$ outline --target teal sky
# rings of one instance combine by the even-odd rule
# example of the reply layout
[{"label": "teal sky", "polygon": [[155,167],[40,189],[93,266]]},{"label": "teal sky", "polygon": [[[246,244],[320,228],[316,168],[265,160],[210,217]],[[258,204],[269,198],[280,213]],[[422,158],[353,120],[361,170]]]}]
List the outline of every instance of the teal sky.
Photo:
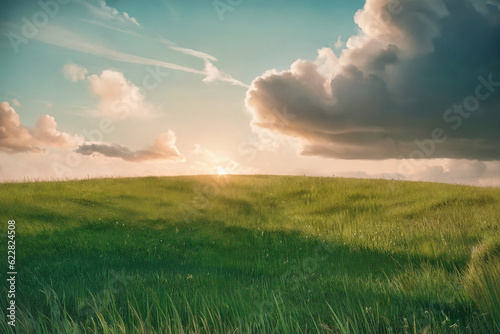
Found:
[{"label": "teal sky", "polygon": [[[146,1],[108,0],[40,1],[49,5],[45,11],[37,2],[24,0],[0,5],[0,102],[6,102],[4,109],[12,108],[19,117],[20,125],[11,132],[20,138],[23,130],[31,136],[27,144],[5,144],[0,153],[0,171],[2,180],[21,180],[25,178],[49,179],[62,177],[197,174],[216,173],[225,170],[230,173],[263,173],[284,174],[376,176],[398,173],[398,163],[393,159],[370,160],[328,159],[318,156],[305,157],[298,154],[297,138],[282,136],[268,138],[250,125],[252,116],[244,102],[252,82],[268,70],[287,71],[297,59],[315,61],[320,48],[330,48],[339,58],[349,38],[361,32],[354,19],[356,12],[364,7],[365,1],[317,0],[301,1],[295,0],[189,1]],[[118,120],[108,108],[118,98],[135,100],[132,115]],[[44,115],[51,115],[57,124],[57,132],[46,130],[57,139],[39,136],[37,120]],[[85,137],[86,132],[99,128],[100,121],[110,118],[114,128],[99,139]],[[27,20],[31,23],[43,19],[32,36],[26,36]],[[73,166],[68,166],[66,157],[76,152],[80,161]],[[105,73],[116,83],[119,91],[110,91]],[[54,162],[69,167],[63,174],[55,172]],[[158,138],[163,138],[161,149],[153,145]],[[435,160],[430,165],[442,164],[444,160]],[[158,82],[152,73],[161,73]],[[37,139],[45,145],[33,145]]]},{"label": "teal sky", "polygon": [[[217,66],[242,82],[249,84],[255,77],[272,68],[284,71],[297,58],[310,59],[315,57],[317,48],[332,46],[340,35],[350,37],[357,29],[352,16],[362,5],[362,1],[322,1],[313,6],[310,1],[243,1],[231,11],[225,12],[221,21],[211,1],[150,1],[142,3],[131,1],[112,1],[107,4],[135,18],[140,25],[101,18],[92,13],[82,1],[72,1],[64,5],[59,5],[60,9],[29,43],[19,45],[19,52],[15,53],[9,40],[4,38],[0,41],[2,61],[0,91],[2,98],[20,97],[27,105],[35,100],[50,100],[55,104],[73,104],[85,101],[87,93],[70,86],[61,74],[63,65],[69,62],[80,64],[94,73],[110,68],[121,71],[130,81],[140,84],[145,71],[143,65],[125,63],[51,45],[39,41],[41,35],[50,35],[54,28],[70,30],[76,36],[96,44],[131,54],[203,70],[203,61],[171,50],[157,38],[163,38],[181,47],[197,50],[211,55],[218,59]],[[40,11],[40,7],[33,1],[20,1],[13,4],[14,8],[5,8],[0,15],[3,34],[13,32],[22,36],[23,16],[32,21],[32,15]],[[195,92],[199,90],[200,76],[169,71],[172,78],[163,82],[160,96],[167,94],[173,87]],[[152,94],[151,101],[162,103],[161,99]],[[226,92],[228,87],[219,85],[220,92]],[[228,91],[228,97],[235,96],[234,92]]]}]

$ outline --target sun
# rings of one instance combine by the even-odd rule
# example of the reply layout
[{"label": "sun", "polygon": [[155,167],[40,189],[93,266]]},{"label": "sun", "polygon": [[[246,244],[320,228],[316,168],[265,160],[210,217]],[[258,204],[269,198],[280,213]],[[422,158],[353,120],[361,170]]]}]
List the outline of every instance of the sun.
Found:
[{"label": "sun", "polygon": [[218,175],[226,175],[228,174],[226,170],[223,167],[219,166],[217,167]]}]

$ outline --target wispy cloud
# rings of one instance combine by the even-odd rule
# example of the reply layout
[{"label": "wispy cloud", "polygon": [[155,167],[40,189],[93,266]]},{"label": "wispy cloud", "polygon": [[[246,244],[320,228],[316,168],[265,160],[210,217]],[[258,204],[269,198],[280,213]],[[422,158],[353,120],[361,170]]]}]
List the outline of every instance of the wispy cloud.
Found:
[{"label": "wispy cloud", "polygon": [[338,38],[334,45],[335,49],[340,50],[338,49],[342,49],[343,44],[344,44],[342,40],[342,37],[340,36],[338,36]]},{"label": "wispy cloud", "polygon": [[214,57],[202,52],[184,48],[176,47],[173,50],[187,54],[195,55],[205,60],[205,65],[204,70],[200,70],[172,63],[118,51],[108,47],[90,42],[80,35],[59,26],[53,25],[47,28],[47,33],[43,34],[39,34],[36,38],[41,42],[93,55],[107,58],[112,60],[136,64],[157,66],[173,70],[181,71],[205,76],[202,82],[211,83],[217,81],[227,82],[242,87],[249,88],[249,86],[218,69],[211,61]]},{"label": "wispy cloud", "polygon": [[208,83],[219,81],[227,82],[241,87],[250,88],[250,86],[234,78],[230,75],[221,71],[214,65],[210,61],[206,59],[205,62],[205,73],[206,77],[203,80],[203,82]]},{"label": "wispy cloud", "polygon": [[71,31],[61,27],[52,25],[53,26],[47,27],[47,33],[37,35],[37,39],[42,42],[53,45],[97,56],[105,57],[112,60],[138,64],[145,65],[159,66],[165,68],[197,74],[204,75],[206,72],[188,67],[167,62],[131,54],[115,50],[108,47],[93,43],[86,40],[81,36]]},{"label": "wispy cloud", "polygon": [[126,28],[121,28],[110,25],[96,20],[91,20],[83,18],[79,18],[80,21],[90,24],[106,28],[112,30],[139,37],[144,37],[148,38],[147,36]]},{"label": "wispy cloud", "polygon": [[[133,55],[122,53],[118,51],[109,49],[100,51],[99,55],[106,56],[111,59],[136,63],[143,63],[147,65],[156,65],[168,68],[197,74],[201,74],[205,76],[202,82],[209,83],[217,81],[222,81],[246,88],[251,87],[218,69],[213,63],[217,61],[217,58],[207,53],[192,49],[178,46],[173,42],[160,36],[158,37],[151,37],[128,30],[114,27],[100,22],[81,19],[85,22],[130,35],[152,40],[167,45],[173,51],[192,56],[204,60],[205,64],[203,72],[195,69],[169,63],[162,62],[162,65],[156,63],[152,64],[149,62],[160,62],[160,61]],[[86,52],[90,48],[82,49],[77,49],[72,45],[70,45],[58,43],[58,44],[44,40],[42,41],[80,51],[98,55],[94,52]],[[96,50],[99,51],[102,47],[97,46]],[[119,52],[119,60],[117,57]],[[167,66],[163,65],[170,64]]]},{"label": "wispy cloud", "polygon": [[[218,60],[213,56],[204,52],[199,51],[187,48],[171,45],[169,49],[204,60],[205,65],[204,67],[205,77],[202,82],[209,83],[220,81],[227,82],[241,87],[250,88],[250,86],[234,78],[230,75],[218,69],[213,63]],[[169,44],[173,42],[167,41]]]},{"label": "wispy cloud", "polygon": [[95,16],[102,19],[107,20],[123,23],[130,23],[140,27],[140,25],[137,20],[126,12],[121,12],[115,8],[108,6],[104,0],[99,0],[95,1],[78,1],[85,5],[91,12]]},{"label": "wispy cloud", "polygon": [[67,79],[73,82],[76,82],[81,80],[85,80],[88,70],[85,68],[79,65],[71,63],[69,63],[64,66],[63,71],[64,74]]},{"label": "wispy cloud", "polygon": [[205,60],[216,61],[218,60],[214,57],[206,53],[194,50],[188,48],[184,48],[176,46],[171,46],[170,49],[185,54],[199,58]]}]

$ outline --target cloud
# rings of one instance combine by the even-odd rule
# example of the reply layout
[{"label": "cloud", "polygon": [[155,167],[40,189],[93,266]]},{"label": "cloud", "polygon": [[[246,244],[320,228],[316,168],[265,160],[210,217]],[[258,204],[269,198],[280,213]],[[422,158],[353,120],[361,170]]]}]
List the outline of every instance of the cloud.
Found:
[{"label": "cloud", "polygon": [[438,182],[474,184],[479,184],[479,180],[489,175],[488,165],[484,162],[475,160],[471,161],[467,160],[450,160],[440,165],[430,166],[426,166],[415,171],[413,175],[410,175],[410,178]]},{"label": "cloud", "polygon": [[130,54],[112,49],[108,47],[90,42],[82,36],[64,28],[52,24],[46,27],[43,34],[39,34],[35,37],[42,42],[68,49],[82,52],[93,55],[107,58],[111,60],[144,65],[149,65],[197,74],[204,75],[206,72],[195,69],[167,62],[149,58]]},{"label": "cloud", "polygon": [[217,61],[218,60],[214,57],[208,54],[203,52],[181,47],[175,46],[170,46],[170,50],[171,49],[178,52],[192,56],[205,60],[213,61]]},{"label": "cloud", "polygon": [[85,80],[87,73],[88,75],[88,71],[86,68],[76,64],[71,63],[64,65],[63,72],[65,77],[69,80],[73,82],[76,82],[81,80]]},{"label": "cloud", "polygon": [[341,49],[344,43],[343,44],[341,36],[338,36],[338,38],[334,45],[335,49]]},{"label": "cloud", "polygon": [[419,166],[407,171],[401,172],[395,172],[388,170],[382,173],[367,172],[366,170],[358,170],[354,167],[349,171],[336,173],[336,175],[345,177],[390,179],[416,181],[438,182],[442,183],[463,184],[481,186],[492,186],[496,187],[500,186],[500,180],[497,175],[500,175],[500,162],[496,161],[484,161],[460,159],[434,159],[430,160],[421,160]]},{"label": "cloud", "polygon": [[15,107],[17,107],[21,106],[21,104],[15,97],[12,101],[12,105]]},{"label": "cloud", "polygon": [[48,115],[40,116],[36,124],[33,128],[26,127],[20,123],[19,116],[7,101],[0,104],[0,150],[7,153],[30,152],[42,152],[47,147],[65,148],[75,146],[82,139],[58,131],[56,122],[54,118]]},{"label": "cloud", "polygon": [[[217,81],[221,81],[248,88],[249,86],[221,71],[210,62],[217,58],[202,52],[173,46],[172,50],[197,57],[205,60],[205,66],[203,70],[196,69],[172,63],[149,58],[130,54],[112,49],[111,48],[90,42],[80,35],[59,26],[53,25],[46,27],[43,34],[39,34],[35,37],[42,42],[60,47],[110,59],[111,60],[143,65],[147,65],[195,74],[202,75],[205,77],[202,81],[209,83]],[[154,39],[152,40],[171,45],[165,39]]]},{"label": "cloud", "polygon": [[173,131],[169,130],[168,132],[155,139],[155,143],[149,148],[142,150],[133,151],[126,147],[117,144],[97,143],[87,143],[80,145],[75,152],[88,156],[98,154],[113,158],[119,158],[126,161],[137,162],[152,160],[168,160],[177,162],[181,162],[185,160],[175,145],[176,141],[176,137]]},{"label": "cloud", "polygon": [[96,1],[91,1],[89,2],[85,1],[81,2],[86,5],[95,16],[105,20],[110,20],[115,22],[124,23],[130,23],[140,27],[140,25],[135,18],[130,16],[127,12],[120,12],[115,8],[108,6],[104,0],[98,0]]},{"label": "cloud", "polygon": [[99,113],[97,116],[103,116],[115,119],[127,117],[144,117],[151,113],[153,106],[145,101],[145,98],[140,89],[124,77],[123,73],[111,70],[105,70],[99,75],[94,74],[87,77],[89,88],[92,95],[99,97]]},{"label": "cloud", "polygon": [[[500,160],[500,133],[497,126],[500,122],[500,64],[498,60],[500,53],[500,11],[485,0],[466,1],[424,0],[400,1],[379,0],[367,0],[365,7],[356,14],[355,19],[361,33],[347,40],[346,47],[338,57],[328,48],[319,49],[316,61],[297,60],[284,72],[269,71],[256,78],[247,92],[246,105],[252,116],[252,126],[301,140],[301,155],[348,159],[372,159],[407,158],[411,155],[416,158],[443,158],[491,160]],[[277,112],[285,107],[296,117],[284,124],[276,122]],[[431,142],[435,129],[441,129],[441,139]]]},{"label": "cloud", "polygon": [[205,59],[205,74],[206,76],[203,80],[203,82],[208,83],[212,83],[217,81],[221,81],[230,83],[233,85],[241,86],[243,87],[250,88],[249,86],[234,78],[228,74],[225,73],[221,71],[207,59]]},{"label": "cloud", "polygon": [[[204,69],[205,78],[202,81],[206,83],[212,83],[217,81],[221,81],[230,83],[233,85],[241,86],[242,87],[249,88],[251,87],[234,78],[230,75],[218,69],[213,63],[217,61],[216,58],[206,53],[200,51],[179,47],[174,45],[169,47],[172,50],[185,54],[198,58],[203,59],[205,64]],[[166,44],[170,44],[172,42],[167,41]]]},{"label": "cloud", "polygon": [[120,32],[128,35],[133,36],[149,39],[152,39],[149,37],[132,30],[127,28],[119,27],[104,23],[100,21],[95,20],[91,20],[83,18],[79,18],[80,21],[108,29]]}]

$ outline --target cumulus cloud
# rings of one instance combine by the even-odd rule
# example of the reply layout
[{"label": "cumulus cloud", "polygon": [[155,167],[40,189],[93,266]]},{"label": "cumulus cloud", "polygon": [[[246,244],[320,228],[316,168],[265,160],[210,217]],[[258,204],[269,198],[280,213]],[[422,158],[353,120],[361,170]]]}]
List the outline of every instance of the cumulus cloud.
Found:
[{"label": "cumulus cloud", "polygon": [[[269,71],[254,80],[246,95],[246,105],[252,116],[252,127],[268,130],[300,140],[302,155],[352,159],[423,158],[458,158],[489,160],[500,160],[500,133],[497,128],[500,121],[500,62],[500,10],[488,0],[465,1],[427,0],[367,0],[365,7],[354,16],[361,33],[347,40],[346,47],[338,57],[328,47],[319,50],[315,61],[297,60],[284,72]],[[296,117],[285,123],[275,121],[279,118],[278,111],[285,107]]]},{"label": "cumulus cloud", "polygon": [[98,106],[99,110],[98,116],[105,116],[114,119],[129,117],[141,117],[149,115],[152,111],[153,106],[145,101],[145,97],[139,88],[124,77],[123,73],[112,70],[105,70],[99,75],[94,74],[87,77],[90,91],[92,95],[99,97],[100,101]]},{"label": "cumulus cloud", "polygon": [[12,101],[12,105],[15,107],[17,107],[21,106],[21,104],[15,97]]},{"label": "cumulus cloud", "polygon": [[146,149],[134,151],[126,147],[117,144],[97,143],[87,143],[80,145],[75,152],[88,156],[98,154],[113,158],[119,158],[127,161],[138,162],[152,160],[167,160],[181,162],[185,160],[175,145],[176,143],[176,134],[171,130],[155,139],[155,144]]},{"label": "cumulus cloud", "polygon": [[22,125],[20,121],[19,116],[14,109],[10,106],[8,102],[2,102],[0,105],[0,151],[9,153],[28,152],[42,152],[46,147],[67,148],[75,146],[82,139],[58,131],[56,122],[54,118],[48,115],[44,115],[39,118],[35,126],[32,128]]},{"label": "cumulus cloud", "polygon": [[76,82],[81,80],[85,80],[87,73],[88,75],[88,71],[86,68],[76,64],[71,63],[64,65],[63,72],[65,77],[69,80],[73,82]]}]

